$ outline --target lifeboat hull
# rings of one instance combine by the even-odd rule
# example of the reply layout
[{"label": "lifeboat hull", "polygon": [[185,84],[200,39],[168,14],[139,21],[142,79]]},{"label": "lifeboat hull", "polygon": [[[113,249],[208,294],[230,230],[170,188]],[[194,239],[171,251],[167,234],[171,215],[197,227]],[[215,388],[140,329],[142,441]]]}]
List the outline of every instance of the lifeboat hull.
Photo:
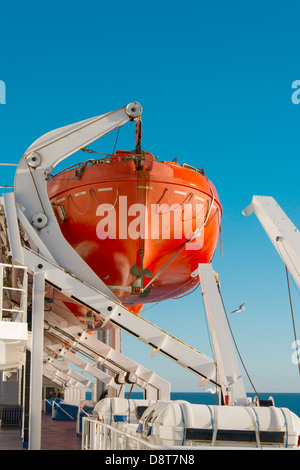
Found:
[{"label": "lifeboat hull", "polygon": [[160,162],[146,152],[142,167],[138,168],[133,160],[129,158],[130,152],[117,152],[114,159],[110,159],[109,163],[97,161],[67,170],[52,177],[48,182],[48,193],[63,234],[66,239],[101,279],[105,282],[124,305],[131,306],[134,311],[138,312],[141,304],[165,300],[183,295],[194,288],[198,283],[198,279],[192,276],[199,263],[208,263],[212,261],[218,240],[222,211],[216,190],[204,174],[173,162]]}]

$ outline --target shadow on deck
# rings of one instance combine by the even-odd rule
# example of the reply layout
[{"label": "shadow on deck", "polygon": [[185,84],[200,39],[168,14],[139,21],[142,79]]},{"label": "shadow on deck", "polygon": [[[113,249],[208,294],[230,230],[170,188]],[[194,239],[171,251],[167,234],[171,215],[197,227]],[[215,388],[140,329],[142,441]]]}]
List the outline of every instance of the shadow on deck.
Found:
[{"label": "shadow on deck", "polygon": [[[41,450],[81,450],[81,436],[76,435],[76,421],[71,421],[53,420],[51,415],[42,413],[42,420],[41,445]],[[21,433],[20,429],[0,428],[0,450],[28,450],[22,446]]]}]

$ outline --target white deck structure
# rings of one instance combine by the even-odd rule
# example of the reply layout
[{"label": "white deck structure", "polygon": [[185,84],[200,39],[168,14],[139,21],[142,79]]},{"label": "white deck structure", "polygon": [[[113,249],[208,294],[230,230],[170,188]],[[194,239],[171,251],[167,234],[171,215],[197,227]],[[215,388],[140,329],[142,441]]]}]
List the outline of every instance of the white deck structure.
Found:
[{"label": "white deck structure", "polygon": [[[256,437],[255,441],[260,447],[259,424],[255,416],[255,408],[247,397],[234,350],[213,270],[211,265],[200,265],[193,275],[199,277],[216,358],[216,362],[140,316],[135,315],[120,303],[113,293],[66,241],[62,235],[47,194],[47,179],[55,165],[82,148],[111,131],[140,117],[143,108],[137,103],[132,103],[119,110],[92,118],[49,132],[32,144],[23,156],[17,168],[13,191],[3,194],[0,200],[0,233],[1,237],[0,290],[0,369],[24,369],[26,350],[31,352],[30,381],[29,449],[40,449],[42,378],[43,374],[58,384],[81,391],[76,397],[78,403],[82,398],[82,393],[87,387],[94,390],[94,381],[75,373],[69,363],[109,387],[110,395],[122,398],[125,383],[136,385],[144,391],[145,399],[167,404],[170,399],[170,383],[121,353],[120,346],[120,330],[127,330],[135,338],[198,376],[200,385],[210,382],[219,389],[223,401],[232,411],[233,429],[238,429],[237,417],[246,410],[250,410],[250,422]],[[277,218],[279,208],[271,199],[259,198],[255,197],[247,213],[254,210],[277,246],[285,247],[279,252],[299,285],[300,260],[299,235],[287,219],[280,218],[280,227]],[[86,424],[91,421],[97,428],[97,418],[93,420],[86,418],[84,426],[83,448],[105,447],[103,441],[90,445],[91,439],[91,427]],[[293,440],[285,435],[281,444],[295,447],[300,433],[300,425],[296,418],[290,417],[293,424]],[[109,331],[109,342],[102,341],[89,332],[91,317],[95,325],[100,325],[99,331]],[[66,302],[82,306],[92,314],[79,319],[66,306]],[[141,433],[138,437],[133,433],[135,442],[149,446],[149,439]],[[281,433],[286,433],[286,425],[277,420]],[[112,448],[120,440],[116,438],[114,445],[105,438],[107,447]],[[128,425],[124,433],[132,435],[132,428]],[[217,443],[217,434],[212,434],[212,442]],[[215,430],[217,421],[215,416],[212,421]],[[93,399],[97,403],[96,390]],[[101,430],[99,436],[107,435]],[[280,432],[272,428],[270,432]],[[93,436],[98,435],[94,429]],[[153,441],[151,445],[159,445]]]}]

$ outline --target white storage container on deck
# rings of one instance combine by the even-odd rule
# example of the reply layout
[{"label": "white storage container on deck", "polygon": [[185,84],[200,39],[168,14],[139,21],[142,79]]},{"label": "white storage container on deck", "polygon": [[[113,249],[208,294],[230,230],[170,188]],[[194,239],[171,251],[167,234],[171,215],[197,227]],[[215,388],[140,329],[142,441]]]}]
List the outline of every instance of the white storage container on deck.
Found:
[{"label": "white storage container on deck", "polygon": [[300,433],[300,418],[286,408],[247,406],[216,406],[193,404],[183,401],[173,401],[171,402],[158,402],[148,407],[145,411],[140,421],[139,431],[141,432],[141,437],[154,444],[172,446],[197,446],[202,445],[254,447],[259,446],[274,446],[284,448],[297,447]]},{"label": "white storage container on deck", "polygon": [[95,406],[93,412],[93,417],[101,421],[105,424],[114,425],[118,423],[133,424],[138,424],[141,417],[146,408],[155,402],[153,400],[135,399],[129,399],[112,397],[108,397],[99,401]]}]

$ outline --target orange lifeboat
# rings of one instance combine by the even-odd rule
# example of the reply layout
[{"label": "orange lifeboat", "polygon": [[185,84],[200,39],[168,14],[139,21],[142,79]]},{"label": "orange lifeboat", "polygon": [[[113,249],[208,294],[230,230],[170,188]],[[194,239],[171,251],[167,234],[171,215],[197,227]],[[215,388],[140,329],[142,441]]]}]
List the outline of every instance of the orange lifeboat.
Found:
[{"label": "orange lifeboat", "polygon": [[198,264],[211,262],[217,245],[220,228],[222,209],[214,186],[205,175],[204,171],[174,162],[160,161],[148,152],[141,151],[137,146],[136,151],[118,151],[109,157],[86,161],[52,176],[48,182],[48,194],[64,237],[94,271],[111,289],[121,302],[137,314],[144,303],[156,302],[177,297],[189,292],[199,283],[198,278],[192,276]]}]

